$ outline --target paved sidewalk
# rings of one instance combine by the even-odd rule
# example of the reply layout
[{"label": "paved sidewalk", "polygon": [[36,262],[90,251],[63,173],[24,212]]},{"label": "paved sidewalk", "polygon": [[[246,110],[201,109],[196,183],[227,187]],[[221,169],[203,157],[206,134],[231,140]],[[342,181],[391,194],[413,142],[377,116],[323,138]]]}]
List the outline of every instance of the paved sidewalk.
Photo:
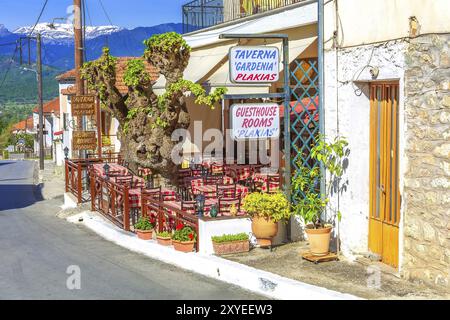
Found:
[{"label": "paved sidewalk", "polygon": [[72,223],[81,224],[92,230],[102,237],[132,251],[140,253],[144,255],[199,274],[239,286],[250,291],[276,299],[303,299],[307,300],[318,299],[326,300],[331,299],[360,299],[356,296],[293,280],[278,275],[214,256],[203,255],[196,253],[183,253],[176,251],[171,247],[165,247],[157,244],[155,240],[144,241],[137,238],[135,234],[120,229],[112,224],[98,213],[88,211],[70,217],[66,219]]}]

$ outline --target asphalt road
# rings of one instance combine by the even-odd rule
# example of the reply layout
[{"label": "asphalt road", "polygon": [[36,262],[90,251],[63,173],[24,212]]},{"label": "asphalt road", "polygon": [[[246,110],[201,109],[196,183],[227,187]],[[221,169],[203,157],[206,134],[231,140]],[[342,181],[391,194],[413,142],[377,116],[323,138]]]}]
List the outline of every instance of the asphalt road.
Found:
[{"label": "asphalt road", "polygon": [[[260,299],[260,297],[237,287],[191,273],[128,251],[101,238],[86,228],[69,223],[55,216],[62,199],[47,200],[43,201],[33,184],[34,161],[0,161],[0,299],[160,299],[164,300],[189,299],[222,299],[226,300],[245,299]],[[67,287],[68,277],[71,290]]]}]

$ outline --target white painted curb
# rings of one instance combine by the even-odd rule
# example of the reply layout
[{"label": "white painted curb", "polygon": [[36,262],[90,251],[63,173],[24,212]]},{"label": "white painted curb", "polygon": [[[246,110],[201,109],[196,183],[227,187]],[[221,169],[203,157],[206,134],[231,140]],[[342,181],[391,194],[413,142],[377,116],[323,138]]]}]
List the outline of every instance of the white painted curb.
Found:
[{"label": "white painted curb", "polygon": [[[283,277],[272,273],[257,269],[212,255],[204,255],[197,253],[185,253],[179,252],[170,247],[158,245],[154,240],[146,241],[140,240],[133,233],[127,232],[117,227],[97,213],[86,211],[67,218],[70,223],[81,223],[104,238],[130,250],[181,268],[209,277],[232,284],[265,296],[276,299],[297,300],[338,300],[345,299],[349,300],[362,299],[353,295],[346,294]],[[82,222],[78,221],[82,218]]]}]

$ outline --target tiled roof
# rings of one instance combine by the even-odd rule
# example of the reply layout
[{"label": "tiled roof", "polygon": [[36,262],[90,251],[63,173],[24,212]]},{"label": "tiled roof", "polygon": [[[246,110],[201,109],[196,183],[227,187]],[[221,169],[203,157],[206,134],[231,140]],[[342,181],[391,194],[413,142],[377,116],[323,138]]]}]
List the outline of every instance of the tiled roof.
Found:
[{"label": "tiled roof", "polygon": [[[128,88],[125,84],[123,79],[126,68],[127,62],[134,59],[141,59],[137,57],[119,57],[117,61],[116,70],[116,86],[122,95],[128,93]],[[156,81],[159,77],[159,73],[156,67],[155,67],[146,61],[144,61],[145,66],[147,71],[150,75],[152,81]],[[72,95],[76,94],[76,86],[71,86],[66,89],[61,89],[61,94],[66,95]],[[72,70],[67,72],[68,73],[73,72],[71,73],[75,74],[75,69]]]},{"label": "tiled roof", "polygon": [[30,116],[25,120],[19,122],[12,127],[12,130],[15,131],[25,131],[25,128],[29,130],[33,130],[33,117]]},{"label": "tiled roof", "polygon": [[65,80],[75,80],[76,76],[75,68],[57,76],[56,79],[56,80],[60,81]]},{"label": "tiled roof", "polygon": [[[54,111],[55,115],[59,115],[60,111],[60,101],[59,97],[56,98],[48,102],[43,105],[43,110],[44,114],[50,114]],[[39,108],[37,105],[33,110],[34,113],[38,113],[39,112]]]}]

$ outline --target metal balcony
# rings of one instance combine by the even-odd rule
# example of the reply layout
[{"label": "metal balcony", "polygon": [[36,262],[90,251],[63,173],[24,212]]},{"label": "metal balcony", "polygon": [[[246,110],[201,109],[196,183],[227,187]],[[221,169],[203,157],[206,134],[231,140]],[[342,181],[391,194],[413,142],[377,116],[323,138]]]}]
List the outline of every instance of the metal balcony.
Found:
[{"label": "metal balcony", "polygon": [[183,33],[187,33],[217,25],[224,22],[233,21],[242,18],[284,7],[308,0],[195,0],[189,2],[182,6],[183,28]]}]

